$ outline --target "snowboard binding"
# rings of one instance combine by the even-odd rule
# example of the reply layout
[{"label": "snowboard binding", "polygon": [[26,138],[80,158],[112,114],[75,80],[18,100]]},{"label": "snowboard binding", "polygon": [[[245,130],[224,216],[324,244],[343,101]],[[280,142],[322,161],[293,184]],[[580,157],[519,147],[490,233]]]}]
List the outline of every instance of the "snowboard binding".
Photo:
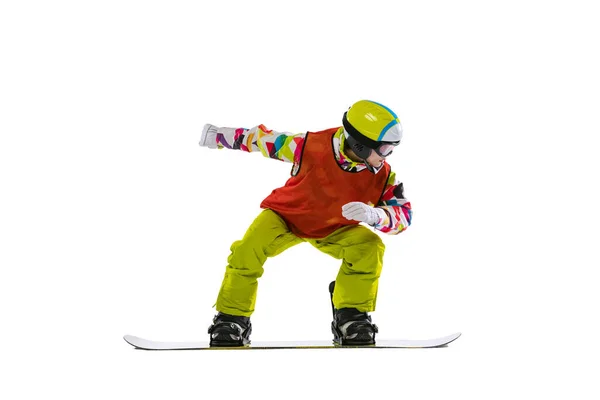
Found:
[{"label": "snowboard binding", "polygon": [[333,321],[331,326],[335,344],[343,346],[362,346],[375,345],[375,336],[378,331],[378,327],[372,323],[371,317],[366,312],[362,312],[354,308],[346,308],[336,309],[333,303],[333,293],[335,286],[335,281],[330,283],[329,288],[333,317]]},{"label": "snowboard binding", "polygon": [[235,316],[219,312],[213,319],[213,324],[209,327],[208,332],[210,335],[210,347],[240,347],[250,345],[250,335],[252,330],[252,326],[249,317]]}]

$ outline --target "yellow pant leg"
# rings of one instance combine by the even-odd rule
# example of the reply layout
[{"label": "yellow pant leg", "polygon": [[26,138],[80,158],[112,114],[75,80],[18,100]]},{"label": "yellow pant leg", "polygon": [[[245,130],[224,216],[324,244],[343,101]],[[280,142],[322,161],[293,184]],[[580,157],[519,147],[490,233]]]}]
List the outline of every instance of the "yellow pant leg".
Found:
[{"label": "yellow pant leg", "polygon": [[216,306],[217,311],[238,316],[250,316],[254,311],[258,284],[258,280],[264,272],[263,265],[268,257],[273,257],[303,240],[291,233],[283,220],[274,212],[270,210],[263,210],[250,226],[242,239],[233,243],[230,248],[231,252],[223,281],[218,296]]},{"label": "yellow pant leg", "polygon": [[362,312],[375,311],[378,286],[378,282],[382,269],[385,246],[380,237],[370,229],[360,225],[342,228],[322,239],[307,239],[313,246],[325,253],[343,261],[336,279],[336,284],[333,297],[333,303],[336,308],[356,308]]}]

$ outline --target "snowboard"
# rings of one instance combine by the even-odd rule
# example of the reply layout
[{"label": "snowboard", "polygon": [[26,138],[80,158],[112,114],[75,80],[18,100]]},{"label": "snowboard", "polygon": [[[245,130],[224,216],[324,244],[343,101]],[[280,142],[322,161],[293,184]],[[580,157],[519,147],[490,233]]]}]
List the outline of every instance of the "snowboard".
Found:
[{"label": "snowboard", "polygon": [[[447,336],[437,338],[429,339],[412,340],[408,339],[376,339],[375,344],[365,345],[342,345],[332,340],[328,341],[277,341],[263,342],[259,341],[253,342],[245,346],[231,347],[211,347],[208,342],[178,342],[156,341],[146,339],[130,335],[125,335],[124,340],[137,349],[150,350],[232,350],[255,349],[321,349],[344,348],[397,348],[401,349],[414,348],[433,348],[444,347],[460,337],[462,333],[458,332]],[[333,314],[335,318],[335,308],[333,302],[333,294],[335,287],[335,280],[329,284],[330,299]]]},{"label": "snowboard", "polygon": [[124,340],[137,349],[150,350],[248,350],[271,349],[322,349],[345,348],[385,348],[389,349],[394,348],[400,349],[417,348],[435,348],[444,347],[460,337],[461,333],[453,333],[455,334],[437,338],[421,340],[399,339],[401,340],[387,339],[378,339],[374,345],[366,345],[360,346],[354,345],[339,345],[331,341],[262,341],[251,342],[249,345],[241,347],[210,347],[208,342],[178,342],[156,341],[146,339],[130,335],[125,335]]}]

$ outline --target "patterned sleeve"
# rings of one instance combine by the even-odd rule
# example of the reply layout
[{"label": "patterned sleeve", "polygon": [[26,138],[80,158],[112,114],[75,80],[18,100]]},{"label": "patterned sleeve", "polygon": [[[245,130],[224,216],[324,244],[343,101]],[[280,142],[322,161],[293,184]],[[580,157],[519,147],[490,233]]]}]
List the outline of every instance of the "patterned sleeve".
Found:
[{"label": "patterned sleeve", "polygon": [[377,207],[384,209],[387,215],[385,219],[373,227],[385,233],[395,235],[405,230],[411,224],[412,216],[412,211],[410,202],[404,196],[403,183],[397,181],[395,172],[391,172],[380,202]]},{"label": "patterned sleeve", "polygon": [[231,128],[221,127],[217,128],[216,140],[218,148],[223,148],[253,152],[260,151],[266,157],[292,163],[298,163],[301,155],[306,133],[294,134],[287,132],[279,132],[268,129],[262,124],[249,129],[243,128]]}]

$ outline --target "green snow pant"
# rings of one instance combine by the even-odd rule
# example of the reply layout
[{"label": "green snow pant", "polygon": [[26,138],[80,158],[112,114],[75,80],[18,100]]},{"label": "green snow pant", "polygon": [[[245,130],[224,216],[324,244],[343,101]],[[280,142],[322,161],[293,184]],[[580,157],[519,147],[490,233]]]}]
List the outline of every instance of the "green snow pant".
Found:
[{"label": "green snow pant", "polygon": [[339,309],[347,307],[356,308],[363,313],[375,310],[379,276],[382,269],[382,261],[385,247],[379,236],[371,230],[361,225],[353,225],[341,228],[324,238],[318,239],[309,239],[301,238],[293,234],[278,214],[271,210],[267,209],[260,213],[248,229],[242,240],[236,241],[231,245],[231,252],[225,274],[216,304],[216,310],[228,314],[248,317],[254,312],[258,282],[264,271],[263,266],[268,257],[272,257],[297,244],[307,242],[321,251],[343,261],[337,277],[333,298],[334,306]]}]

